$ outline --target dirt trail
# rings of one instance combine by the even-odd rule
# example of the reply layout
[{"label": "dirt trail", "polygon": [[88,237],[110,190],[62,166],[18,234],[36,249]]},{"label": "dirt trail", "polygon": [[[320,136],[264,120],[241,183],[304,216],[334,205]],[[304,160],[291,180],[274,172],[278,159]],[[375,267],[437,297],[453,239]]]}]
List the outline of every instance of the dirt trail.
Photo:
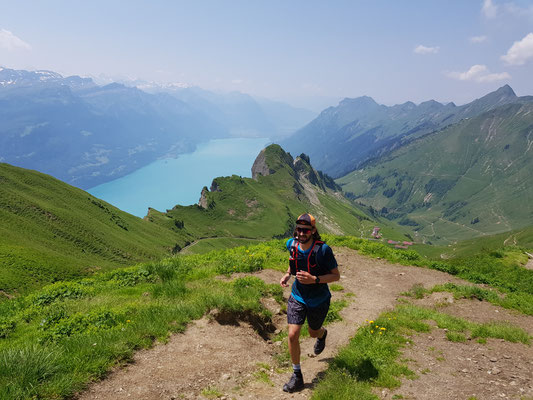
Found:
[{"label": "dirt trail", "polygon": [[[340,283],[344,288],[342,292],[333,292],[333,300],[343,298],[350,303],[341,313],[344,320],[330,325],[326,349],[319,357],[309,357],[314,341],[309,338],[302,341],[302,366],[306,388],[299,393],[289,394],[282,392],[281,388],[290,375],[290,370],[278,371],[273,356],[279,352],[279,344],[263,340],[246,322],[235,325],[222,325],[209,318],[205,318],[190,325],[185,333],[172,336],[168,343],[158,345],[151,349],[138,352],[131,364],[110,374],[104,381],[93,384],[79,399],[133,399],[154,400],[219,398],[220,399],[306,399],[311,396],[314,384],[340,347],[344,346],[366,320],[374,319],[383,311],[394,307],[400,293],[409,289],[415,284],[420,284],[427,288],[446,282],[463,282],[449,275],[433,270],[395,265],[379,260],[364,257],[349,249],[334,249],[342,276]],[[524,345],[504,343],[524,359],[525,371],[517,372],[512,388],[522,395],[533,395],[533,388],[528,387],[527,379],[533,383],[533,376],[527,376],[527,362],[533,363],[531,347],[524,351]],[[469,398],[468,382],[459,381],[464,387],[454,386],[456,379],[452,376],[428,372],[422,378],[438,377],[428,383],[449,385],[450,393],[461,393],[457,396],[443,397],[443,392],[439,393],[440,398],[459,399]],[[498,319],[505,319],[518,323],[533,334],[533,318],[502,311],[498,313],[491,308],[483,314],[489,319],[496,314]],[[410,398],[436,398],[429,396],[417,396],[429,387],[426,378],[406,382]],[[266,269],[256,275],[270,283],[278,283],[281,273]],[[278,313],[274,321],[281,330],[286,328],[285,315]],[[391,398],[392,392],[386,390],[378,394],[383,398]],[[274,302],[268,302],[268,306],[276,313],[279,309]],[[466,308],[455,305],[459,316]],[[423,369],[422,360],[412,368]],[[512,350],[506,349],[506,354],[514,355]],[[347,297],[345,293],[354,293],[354,297]],[[489,385],[484,380],[479,386]],[[477,311],[467,310],[472,312],[480,317]],[[490,396],[481,398],[503,398]],[[439,365],[440,370],[445,370],[443,366]]]},{"label": "dirt trail", "polygon": [[529,259],[525,266],[526,270],[527,269],[533,270],[533,255],[529,253],[525,253],[528,255]]}]

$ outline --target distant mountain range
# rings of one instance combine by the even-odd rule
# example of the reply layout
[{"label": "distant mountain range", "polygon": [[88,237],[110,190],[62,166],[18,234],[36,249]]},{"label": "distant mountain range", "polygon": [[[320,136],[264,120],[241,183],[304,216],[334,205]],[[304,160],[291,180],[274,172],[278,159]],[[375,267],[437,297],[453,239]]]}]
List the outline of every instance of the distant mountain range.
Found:
[{"label": "distant mountain range", "polygon": [[198,143],[215,138],[240,137],[275,137],[286,134],[315,115],[309,111],[295,109],[287,105],[265,101],[256,101],[249,96],[237,93],[219,95],[196,88],[152,87],[153,94],[136,88],[114,83],[103,86],[96,85],[92,79],[75,76],[65,77],[52,71],[29,71],[0,68],[0,161],[50,174],[66,182],[82,188],[89,188],[125,175],[159,158],[192,151]]},{"label": "distant mountain range", "polygon": [[482,113],[506,104],[515,103],[525,103],[533,101],[533,96],[517,97],[509,85],[505,85],[496,91],[465,105],[457,106],[453,103],[444,104],[431,100],[418,105],[408,102],[390,107],[376,103],[372,98],[365,96],[353,99],[344,99],[338,106],[327,108],[318,117],[286,139],[278,141],[284,148],[296,154],[304,152],[312,158],[317,168],[335,177],[340,177],[362,166],[367,161],[385,154],[409,141],[459,122],[463,119],[474,117]]},{"label": "distant mountain range", "polygon": [[[412,228],[423,241],[433,243],[443,243],[533,226],[533,106],[533,102],[523,98],[515,98],[515,102],[510,102],[511,96],[501,97],[506,104],[495,107],[472,118],[466,118],[445,128],[415,139],[391,152],[368,163],[363,167],[337,180],[344,190],[351,192],[357,201],[372,206],[384,216]],[[505,87],[494,93],[510,93],[509,88]]]},{"label": "distant mountain range", "polygon": [[261,98],[254,98],[249,95],[238,92],[216,93],[196,87],[181,87],[177,85],[160,85],[144,83],[138,86],[148,93],[168,93],[199,111],[204,112],[229,131],[232,136],[239,137],[268,137],[274,140],[288,136],[316,117],[316,113],[308,110],[290,106],[284,103]]}]

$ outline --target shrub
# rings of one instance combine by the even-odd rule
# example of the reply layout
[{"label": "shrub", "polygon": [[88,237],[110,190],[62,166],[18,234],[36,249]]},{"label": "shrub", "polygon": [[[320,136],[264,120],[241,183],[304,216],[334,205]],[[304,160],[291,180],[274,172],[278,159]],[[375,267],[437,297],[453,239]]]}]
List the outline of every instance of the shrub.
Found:
[{"label": "shrub", "polygon": [[26,301],[36,307],[42,307],[50,304],[56,301],[68,299],[77,299],[89,294],[92,292],[91,288],[80,283],[74,282],[59,282],[45,287],[36,293],[29,296]]},{"label": "shrub", "polygon": [[8,337],[10,333],[14,331],[16,327],[16,323],[11,319],[4,318],[0,318],[0,338],[4,338]]}]

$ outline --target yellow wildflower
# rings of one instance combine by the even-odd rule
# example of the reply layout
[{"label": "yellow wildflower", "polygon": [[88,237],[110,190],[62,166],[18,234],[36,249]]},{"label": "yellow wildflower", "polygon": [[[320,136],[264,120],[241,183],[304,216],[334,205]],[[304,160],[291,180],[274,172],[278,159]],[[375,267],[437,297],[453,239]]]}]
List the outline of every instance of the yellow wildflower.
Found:
[{"label": "yellow wildflower", "polygon": [[381,326],[380,330],[386,330],[386,328],[382,327]]},{"label": "yellow wildflower", "polygon": [[373,333],[375,331],[371,330],[370,333]]},{"label": "yellow wildflower", "polygon": [[380,331],[379,334],[381,335],[383,332]]}]

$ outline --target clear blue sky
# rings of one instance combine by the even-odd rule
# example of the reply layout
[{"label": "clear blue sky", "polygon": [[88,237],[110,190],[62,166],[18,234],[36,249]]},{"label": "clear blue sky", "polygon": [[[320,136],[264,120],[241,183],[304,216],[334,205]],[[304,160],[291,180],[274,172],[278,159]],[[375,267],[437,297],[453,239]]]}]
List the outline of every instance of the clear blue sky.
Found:
[{"label": "clear blue sky", "polygon": [[161,82],[180,82],[213,90],[234,90],[302,105],[320,104],[331,105],[340,98],[367,95],[379,102],[390,105],[410,100],[416,103],[430,99],[461,104],[483,95],[507,83],[520,95],[533,94],[533,0],[454,0],[364,1],[256,0],[170,1],[92,0],[0,1],[0,66],[19,69],[50,69],[63,74],[125,76]]}]

